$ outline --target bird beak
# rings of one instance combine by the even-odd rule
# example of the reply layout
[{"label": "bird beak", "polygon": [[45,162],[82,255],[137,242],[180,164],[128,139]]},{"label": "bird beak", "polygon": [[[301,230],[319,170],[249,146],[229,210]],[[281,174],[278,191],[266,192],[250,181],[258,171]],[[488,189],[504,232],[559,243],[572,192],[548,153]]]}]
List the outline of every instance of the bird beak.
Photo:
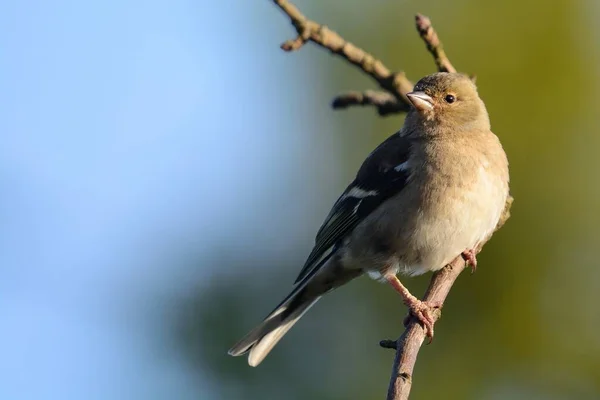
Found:
[{"label": "bird beak", "polygon": [[413,91],[415,92],[410,92],[406,94],[406,95],[416,109],[420,112],[424,112],[433,109],[433,99],[422,91]]}]

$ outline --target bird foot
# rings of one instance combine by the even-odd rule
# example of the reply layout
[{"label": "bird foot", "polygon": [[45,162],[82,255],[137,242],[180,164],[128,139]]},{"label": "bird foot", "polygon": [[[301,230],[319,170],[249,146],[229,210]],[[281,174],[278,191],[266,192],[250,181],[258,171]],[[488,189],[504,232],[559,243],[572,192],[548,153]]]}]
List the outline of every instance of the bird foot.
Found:
[{"label": "bird foot", "polygon": [[404,325],[407,326],[413,316],[422,324],[426,332],[426,335],[428,339],[428,343],[432,342],[434,334],[434,327],[435,321],[432,313],[434,309],[441,308],[441,304],[438,303],[424,302],[414,297],[410,299],[405,299],[404,303],[406,304],[409,309],[409,313],[404,320]]},{"label": "bird foot", "polygon": [[466,262],[467,266],[471,266],[471,273],[473,273],[476,271],[477,267],[476,251],[474,249],[470,249],[463,252],[462,255],[463,258]]},{"label": "bird foot", "polygon": [[429,343],[431,343],[434,332],[433,328],[435,321],[432,315],[433,308],[441,308],[441,302],[438,303],[424,302],[418,299],[408,291],[394,274],[389,274],[384,277],[402,297],[404,304],[409,307],[410,314],[404,319],[404,325],[407,326],[410,320],[411,314],[422,324],[426,331],[426,334],[429,339]]}]

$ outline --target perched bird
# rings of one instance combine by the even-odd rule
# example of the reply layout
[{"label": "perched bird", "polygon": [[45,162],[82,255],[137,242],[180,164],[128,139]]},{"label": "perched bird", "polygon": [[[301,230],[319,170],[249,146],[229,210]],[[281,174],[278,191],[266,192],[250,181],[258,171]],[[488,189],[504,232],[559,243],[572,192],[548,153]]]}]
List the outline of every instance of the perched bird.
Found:
[{"label": "perched bird", "polygon": [[433,334],[432,304],[420,301],[397,279],[397,274],[416,275],[440,269],[462,254],[473,269],[476,265],[475,248],[491,235],[501,216],[509,190],[508,160],[498,138],[491,132],[488,114],[474,84],[467,76],[456,73],[438,73],[422,78],[407,96],[412,105],[401,130],[380,144],[365,160],[353,181],[338,199],[316,236],[315,245],[297,279],[293,290],[262,322],[229,350],[229,355],[238,356],[249,352],[248,363],[252,366],[258,365],[281,338],[324,294],[365,273],[374,279],[389,283],[402,297],[409,310],[423,325],[430,338]]}]

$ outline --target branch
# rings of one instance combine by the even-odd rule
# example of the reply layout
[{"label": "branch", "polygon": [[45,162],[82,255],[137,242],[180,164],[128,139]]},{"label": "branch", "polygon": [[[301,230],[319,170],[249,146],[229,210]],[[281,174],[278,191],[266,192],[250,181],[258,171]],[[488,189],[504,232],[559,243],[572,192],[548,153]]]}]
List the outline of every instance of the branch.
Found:
[{"label": "branch", "polygon": [[439,72],[457,72],[444,52],[442,44],[438,37],[437,33],[434,29],[429,18],[421,14],[417,14],[415,19],[417,30],[424,41],[428,50],[432,55],[433,57]]},{"label": "branch", "polygon": [[[295,39],[284,42],[281,47],[284,51],[289,52],[300,49],[305,43],[310,41],[344,59],[361,70],[375,81],[381,89],[393,96],[394,101],[385,101],[383,106],[377,101],[363,101],[359,101],[355,95],[353,99],[348,99],[346,94],[341,96],[347,98],[343,103],[346,107],[352,105],[373,105],[377,107],[380,115],[390,114],[390,109],[395,112],[408,111],[410,103],[405,94],[412,90],[413,85],[407,78],[404,72],[392,72],[377,58],[344,39],[337,33],[323,25],[308,19],[301,13],[297,7],[287,0],[273,0],[276,5],[289,17],[298,35]],[[340,104],[334,100],[333,104]]]},{"label": "branch", "polygon": [[[308,19],[292,4],[287,0],[272,0],[289,17],[298,35],[294,40],[287,41],[280,47],[285,51],[299,50],[305,43],[310,41],[338,56],[357,67],[377,82],[382,91],[349,92],[338,95],[332,102],[333,109],[343,109],[354,105],[375,106],[380,116],[409,111],[410,104],[405,94],[411,91],[413,86],[403,72],[391,72],[379,59],[343,39],[340,35],[323,25]],[[403,400],[408,399],[412,383],[413,372],[419,350],[426,336],[425,330],[414,317],[409,317],[403,334],[396,340],[384,340],[379,343],[382,347],[395,349],[396,353],[387,396],[387,400]],[[463,256],[459,256],[448,265],[434,274],[423,300],[432,304],[440,304],[441,308],[434,310],[432,317],[436,322],[440,317],[442,306],[452,286],[466,265]],[[433,57],[439,72],[457,72],[444,52],[442,44],[428,17],[418,14],[415,19],[417,30]],[[510,216],[510,209],[513,199],[509,196],[502,216],[496,228],[497,231]],[[475,251],[481,251],[481,247],[490,239],[491,235]]]},{"label": "branch", "polygon": [[375,106],[380,116],[384,116],[401,112],[405,112],[409,110],[409,105],[403,102],[399,102],[395,97],[387,92],[369,90],[364,92],[347,92],[336,96],[332,102],[332,107],[335,109],[344,109],[350,106],[359,105],[363,106],[370,105]]}]

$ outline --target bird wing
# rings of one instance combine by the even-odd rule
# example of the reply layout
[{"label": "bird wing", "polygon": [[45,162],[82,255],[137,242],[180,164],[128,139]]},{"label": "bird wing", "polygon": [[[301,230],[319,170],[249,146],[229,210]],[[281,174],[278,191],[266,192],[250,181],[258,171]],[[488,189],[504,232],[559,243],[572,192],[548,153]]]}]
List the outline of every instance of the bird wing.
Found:
[{"label": "bird wing", "polygon": [[303,279],[313,270],[321,265],[332,253],[336,245],[342,240],[366,217],[390,197],[398,193],[406,186],[409,176],[407,165],[410,149],[409,141],[398,132],[391,136],[377,147],[366,159],[359,170],[355,179],[346,189],[338,199],[316,235],[315,245],[295,282],[296,284]]}]

